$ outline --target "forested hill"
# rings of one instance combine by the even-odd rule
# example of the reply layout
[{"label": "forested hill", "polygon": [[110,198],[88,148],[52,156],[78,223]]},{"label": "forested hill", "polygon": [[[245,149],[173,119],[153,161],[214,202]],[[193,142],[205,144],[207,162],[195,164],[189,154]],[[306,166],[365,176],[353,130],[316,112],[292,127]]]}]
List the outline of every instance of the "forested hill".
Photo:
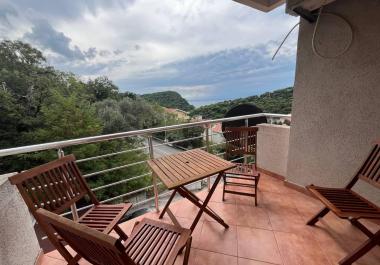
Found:
[{"label": "forested hill", "polygon": [[293,94],[293,87],[288,87],[288,88],[277,90],[272,92],[268,92],[257,96],[253,96],[220,102],[213,104],[202,106],[190,112],[191,115],[201,115],[205,118],[212,119],[224,117],[225,113],[231,108],[240,104],[247,103],[251,103],[259,107],[265,112],[283,114],[289,114],[291,110]]},{"label": "forested hill", "polygon": [[159,92],[148,94],[144,94],[140,96],[146,100],[156,103],[161,106],[165,107],[170,108],[180,109],[186,111],[190,111],[194,109],[194,106],[190,105],[187,100],[183,98],[180,94],[174,91],[162,91],[164,92]]}]

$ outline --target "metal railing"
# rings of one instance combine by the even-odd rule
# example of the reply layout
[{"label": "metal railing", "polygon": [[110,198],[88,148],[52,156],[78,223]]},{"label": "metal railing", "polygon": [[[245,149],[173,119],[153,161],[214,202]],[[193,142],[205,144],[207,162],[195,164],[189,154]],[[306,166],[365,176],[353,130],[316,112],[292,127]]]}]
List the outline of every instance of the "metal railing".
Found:
[{"label": "metal railing", "polygon": [[[56,150],[59,158],[64,156],[64,148],[80,145],[103,142],[134,137],[147,138],[147,145],[128,150],[124,150],[116,152],[78,159],[77,162],[80,163],[106,158],[131,152],[144,151],[148,153],[150,159],[154,159],[154,149],[160,146],[171,145],[198,139],[203,139],[205,144],[202,148],[209,152],[212,148],[226,142],[214,143],[211,141],[211,137],[219,133],[210,133],[210,129],[213,124],[229,121],[245,120],[246,127],[248,124],[248,119],[259,117],[291,119],[291,115],[264,113],[255,114],[210,120],[205,120],[168,126],[123,132],[82,138],[34,145],[6,149],[0,150],[0,157],[10,156],[42,151],[52,150]],[[162,185],[153,174],[152,179],[152,185],[134,190],[103,200],[103,202],[109,202],[153,189],[154,196],[135,203],[135,206],[142,205],[150,202],[154,200],[156,210],[159,211],[159,198],[168,195],[167,190],[159,195],[158,186]],[[190,128],[194,128],[199,126],[204,130],[202,135],[183,139],[155,144],[153,144],[153,134]],[[135,162],[101,170],[85,174],[84,177],[88,178],[101,175],[106,173],[131,167],[143,164],[147,162],[146,158],[145,160]],[[151,175],[151,173],[147,173],[136,176],[127,176],[121,180],[95,187],[91,190],[97,191],[125,183],[137,180]],[[75,205],[70,209],[74,219],[78,218],[78,211],[86,209],[90,207],[89,205],[77,209]],[[207,186],[210,187],[211,181],[209,177]],[[223,151],[215,155],[224,155]]]}]

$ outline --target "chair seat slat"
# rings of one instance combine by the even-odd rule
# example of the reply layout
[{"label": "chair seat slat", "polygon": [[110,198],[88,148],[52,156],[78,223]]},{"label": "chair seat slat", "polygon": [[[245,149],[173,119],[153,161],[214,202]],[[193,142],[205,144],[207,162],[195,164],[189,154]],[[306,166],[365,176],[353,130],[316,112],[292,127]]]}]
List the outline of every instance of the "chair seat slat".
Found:
[{"label": "chair seat slat", "polygon": [[[122,230],[118,229],[117,224],[130,208],[132,204],[125,203],[111,206],[100,204],[87,184],[76,163],[74,155],[69,155],[43,165],[33,168],[10,177],[9,179],[12,184],[16,185],[28,207],[32,214],[36,216],[36,211],[40,208],[46,209],[56,214],[60,214],[87,195],[90,199],[93,206],[77,221],[104,233],[110,233],[114,228],[121,238],[126,240],[127,236]],[[47,232],[49,238],[69,264],[73,258],[67,251],[61,241],[54,235],[49,236]]]}]

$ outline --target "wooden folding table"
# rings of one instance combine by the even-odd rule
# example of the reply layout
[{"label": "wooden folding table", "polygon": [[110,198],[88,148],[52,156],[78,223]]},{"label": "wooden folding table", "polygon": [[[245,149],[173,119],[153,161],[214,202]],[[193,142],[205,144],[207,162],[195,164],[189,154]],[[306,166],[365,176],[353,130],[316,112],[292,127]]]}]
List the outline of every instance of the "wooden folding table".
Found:
[{"label": "wooden folding table", "polygon": [[[197,206],[199,210],[190,228],[193,232],[204,211],[206,213],[226,228],[229,226],[223,221],[223,219],[207,206],[225,170],[234,168],[236,165],[232,163],[200,149],[196,149],[187,151],[147,161],[152,170],[154,175],[158,177],[167,187],[170,190],[174,190],[161,213],[160,218],[167,212],[174,224],[179,225],[177,220],[174,215],[170,210],[169,206],[177,192],[183,197],[187,199]],[[199,198],[185,187],[186,185],[211,176],[218,174],[211,188],[204,201]]]}]

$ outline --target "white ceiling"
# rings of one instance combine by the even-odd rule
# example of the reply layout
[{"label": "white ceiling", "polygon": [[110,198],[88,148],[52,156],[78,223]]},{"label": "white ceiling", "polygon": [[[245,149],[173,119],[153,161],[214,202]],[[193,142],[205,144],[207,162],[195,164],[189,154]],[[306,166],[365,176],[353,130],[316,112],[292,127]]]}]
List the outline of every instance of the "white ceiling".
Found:
[{"label": "white ceiling", "polygon": [[268,12],[281,5],[286,2],[284,1],[286,0],[233,0],[240,3],[254,8],[260,10],[264,12]]},{"label": "white ceiling", "polygon": [[292,14],[291,10],[292,10],[296,7],[301,7],[306,10],[312,11],[317,9],[321,7],[322,5],[326,5],[337,0],[282,0],[233,0],[240,3],[265,12],[268,12],[285,3],[286,1],[286,7],[288,12]]}]

